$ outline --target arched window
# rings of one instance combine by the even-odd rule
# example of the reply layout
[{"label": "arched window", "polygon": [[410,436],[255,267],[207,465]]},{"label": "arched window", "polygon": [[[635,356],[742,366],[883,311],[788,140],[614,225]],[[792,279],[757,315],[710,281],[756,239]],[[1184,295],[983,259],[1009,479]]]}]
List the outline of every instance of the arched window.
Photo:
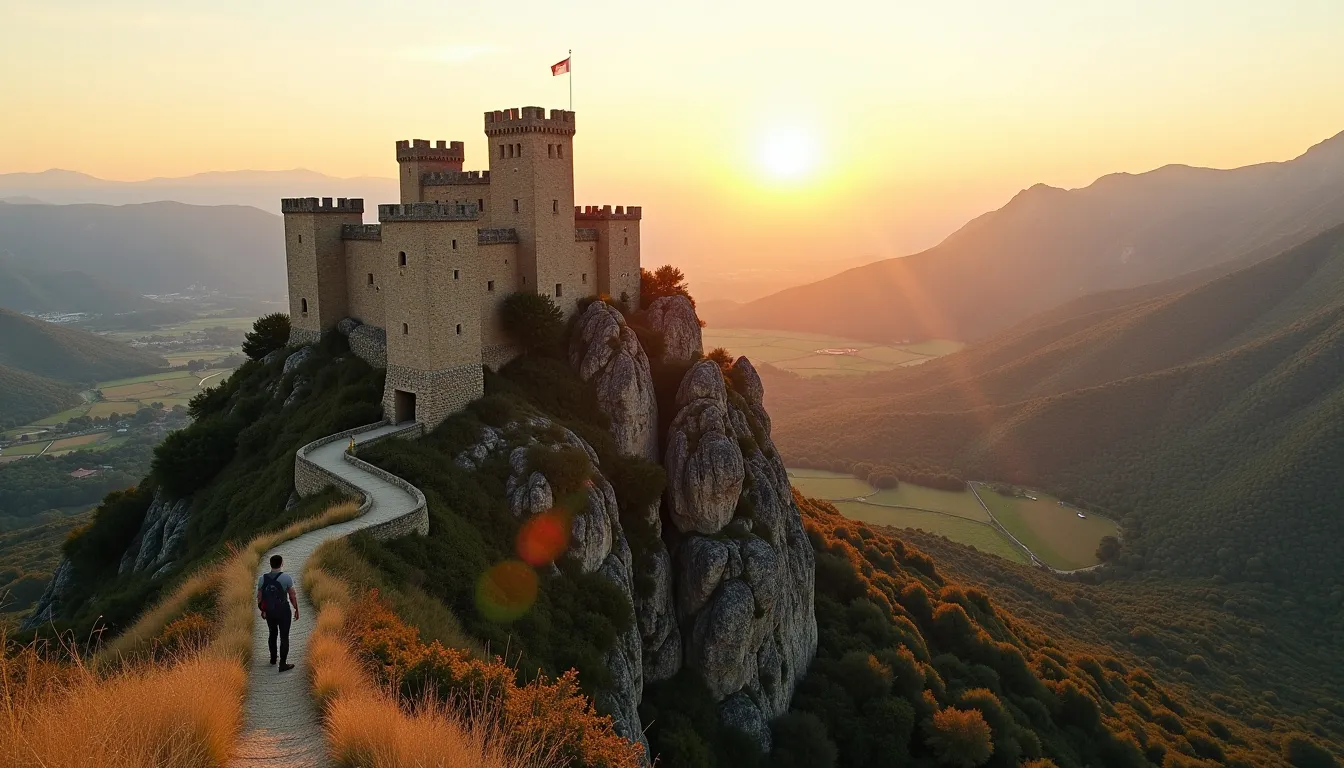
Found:
[{"label": "arched window", "polygon": [[406,253],[403,251],[399,253],[399,265],[404,268],[407,264],[407,258]]},{"label": "arched window", "polygon": [[409,333],[409,327],[407,323],[403,323],[402,326],[403,331],[403,335],[408,335]]},{"label": "arched window", "polygon": [[301,313],[306,315],[308,311],[308,303],[306,298],[301,298]]}]

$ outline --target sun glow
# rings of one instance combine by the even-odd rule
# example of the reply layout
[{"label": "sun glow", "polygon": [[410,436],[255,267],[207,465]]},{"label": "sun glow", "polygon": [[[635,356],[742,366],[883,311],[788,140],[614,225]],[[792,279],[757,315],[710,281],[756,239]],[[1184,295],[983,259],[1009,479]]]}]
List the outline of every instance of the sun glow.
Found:
[{"label": "sun glow", "polygon": [[811,176],[817,168],[820,158],[820,147],[816,134],[796,125],[776,125],[769,128],[761,137],[757,152],[757,163],[766,175],[774,179],[784,181],[797,181]]}]

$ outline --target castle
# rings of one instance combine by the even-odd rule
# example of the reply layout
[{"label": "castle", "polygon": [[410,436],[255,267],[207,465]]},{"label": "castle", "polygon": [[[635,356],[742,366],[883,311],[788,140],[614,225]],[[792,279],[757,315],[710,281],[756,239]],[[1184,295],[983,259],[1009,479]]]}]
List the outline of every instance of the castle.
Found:
[{"label": "castle", "polygon": [[[463,171],[465,155],[463,142],[397,141],[401,202],[378,206],[378,224],[364,224],[362,199],[298,198],[283,199],[292,343],[312,343],[347,317],[377,329],[385,340],[386,383],[383,404],[385,416],[395,423],[418,421],[430,429],[483,393],[483,365],[496,368],[518,354],[501,328],[500,305],[512,291],[548,294],[569,316],[581,298],[605,295],[637,303],[639,292],[641,207],[574,206],[573,142],[576,115],[570,111],[528,107],[484,113],[490,158],[488,171]],[[360,356],[383,364],[382,349]]]}]

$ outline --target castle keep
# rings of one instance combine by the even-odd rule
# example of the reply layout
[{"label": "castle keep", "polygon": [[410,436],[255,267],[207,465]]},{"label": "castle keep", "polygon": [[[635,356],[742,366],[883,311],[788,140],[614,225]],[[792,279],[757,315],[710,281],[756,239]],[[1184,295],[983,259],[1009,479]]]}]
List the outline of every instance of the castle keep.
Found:
[{"label": "castle keep", "polygon": [[[574,206],[573,143],[576,115],[570,111],[528,107],[484,113],[490,169],[465,172],[463,142],[397,141],[401,202],[378,206],[378,224],[364,224],[362,199],[300,198],[283,199],[292,343],[312,343],[347,317],[381,330],[386,339],[384,413],[392,422],[419,421],[429,430],[483,392],[482,365],[498,367],[516,355],[500,324],[500,304],[512,291],[548,294],[569,316],[581,298],[604,295],[638,302],[640,207]],[[378,354],[369,355],[352,343],[356,352],[381,364]]]}]

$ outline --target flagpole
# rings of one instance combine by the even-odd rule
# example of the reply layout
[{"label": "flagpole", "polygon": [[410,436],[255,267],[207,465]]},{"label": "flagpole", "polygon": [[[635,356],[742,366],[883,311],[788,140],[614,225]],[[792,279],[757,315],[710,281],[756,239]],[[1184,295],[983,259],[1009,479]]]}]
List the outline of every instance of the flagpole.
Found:
[{"label": "flagpole", "polygon": [[569,71],[568,70],[569,77],[569,111],[573,112],[573,99],[572,76],[572,49],[569,49],[569,65],[568,63]]}]

